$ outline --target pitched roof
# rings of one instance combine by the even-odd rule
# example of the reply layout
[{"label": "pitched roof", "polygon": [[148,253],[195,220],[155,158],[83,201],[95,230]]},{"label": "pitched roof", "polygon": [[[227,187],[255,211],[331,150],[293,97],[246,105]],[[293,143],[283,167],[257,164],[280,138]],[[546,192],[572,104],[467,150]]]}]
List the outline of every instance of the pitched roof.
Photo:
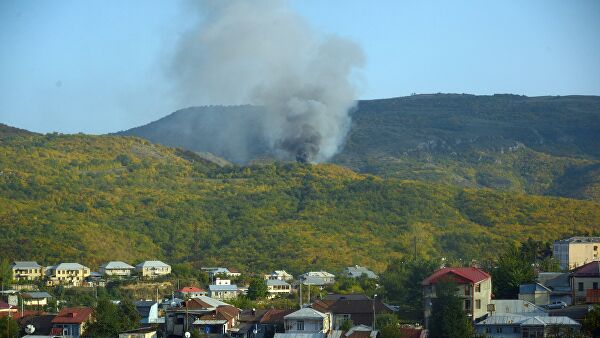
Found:
[{"label": "pitched roof", "polygon": [[324,318],[327,316],[326,315],[318,311],[311,308],[303,308],[301,309],[284,316],[284,319],[294,319],[313,318]]},{"label": "pitched roof", "polygon": [[158,304],[154,301],[136,301],[135,303],[136,309],[142,318],[147,318],[149,315],[152,307],[156,304]]},{"label": "pitched roof", "polygon": [[161,261],[145,261],[136,265],[136,268],[150,268],[155,267],[153,268],[162,267],[170,267],[169,265]]},{"label": "pitched roof", "polygon": [[193,293],[202,292],[206,292],[205,290],[197,287],[187,286],[189,287],[184,287],[177,291],[181,293]]},{"label": "pitched roof", "polygon": [[441,278],[447,276],[457,282],[464,282],[477,283],[485,280],[491,278],[491,276],[482,270],[475,267],[447,267],[438,270],[424,280],[423,279],[422,285],[427,285],[434,284]]},{"label": "pitched roof", "polygon": [[532,283],[530,284],[521,284],[519,287],[519,294],[532,294],[536,292],[549,292],[553,291],[551,290],[545,286],[539,283]]},{"label": "pitched roof", "polygon": [[293,310],[271,309],[269,309],[263,316],[260,320],[261,325],[262,324],[279,324],[277,323],[283,324],[284,322],[284,317],[289,314],[290,314],[295,311]]},{"label": "pitched roof", "polygon": [[111,261],[100,266],[101,268],[108,269],[134,269],[134,267],[124,262],[120,261]]},{"label": "pitched roof", "polygon": [[190,309],[206,309],[215,308],[219,306],[229,305],[231,305],[226,303],[210,297],[206,296],[199,296],[201,297],[193,298],[185,302],[185,306],[189,308]]},{"label": "pitched roof", "polygon": [[209,290],[212,291],[237,291],[237,285],[209,285]]},{"label": "pitched roof", "polygon": [[61,263],[57,265],[52,267],[53,269],[58,270],[73,270],[88,269],[88,268],[78,263]]},{"label": "pitched roof", "polygon": [[373,307],[375,307],[375,313],[390,313],[393,311],[379,300],[363,299],[339,299],[337,300],[317,300],[312,304],[312,308],[321,312],[331,312],[334,314],[373,314]]},{"label": "pitched roof", "polygon": [[574,277],[600,277],[600,261],[595,261],[588,263],[581,266],[572,270],[571,275]]},{"label": "pitched roof", "polygon": [[42,267],[36,262],[34,261],[15,261],[14,263],[13,261],[12,268],[15,269],[37,269]]},{"label": "pitched roof", "polygon": [[23,298],[35,299],[52,298],[52,297],[49,293],[45,292],[26,292],[21,294]]},{"label": "pitched roof", "polygon": [[377,275],[372,271],[365,267],[357,265],[354,266],[348,267],[347,267],[345,271],[350,277],[357,278],[363,275],[364,274],[369,278],[377,278]]},{"label": "pitched roof", "polygon": [[59,324],[80,324],[90,319],[92,313],[92,309],[87,307],[74,307],[72,308],[63,308],[56,316],[52,321],[52,323]]},{"label": "pitched roof", "polygon": [[270,279],[266,280],[266,285],[269,286],[274,286],[276,285],[287,286],[285,285],[289,286],[290,284],[282,280],[276,279]]}]

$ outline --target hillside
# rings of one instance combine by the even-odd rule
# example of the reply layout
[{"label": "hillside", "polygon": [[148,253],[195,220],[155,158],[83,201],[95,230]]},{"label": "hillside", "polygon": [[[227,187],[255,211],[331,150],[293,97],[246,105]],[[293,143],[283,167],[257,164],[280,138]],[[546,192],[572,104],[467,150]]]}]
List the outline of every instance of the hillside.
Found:
[{"label": "hillside", "polygon": [[47,134],[0,137],[0,251],[9,259],[31,259],[53,264],[61,260],[80,261],[94,267],[106,260],[134,261],[156,258],[169,261],[211,265],[220,264],[242,269],[261,270],[284,268],[294,273],[311,268],[339,269],[350,264],[364,264],[382,272],[390,258],[413,255],[415,240],[418,255],[466,259],[490,257],[499,248],[531,236],[538,240],[551,240],[574,233],[600,233],[600,203],[562,198],[532,196],[481,189],[464,189],[447,185],[358,174],[348,169],[331,164],[307,165],[274,162],[244,167],[220,166],[186,151],[160,146],[134,137]]},{"label": "hillside", "polygon": [[[403,179],[420,180],[474,188],[484,187],[522,193],[562,196],[576,198],[600,200],[600,96],[529,97],[513,95],[482,96],[450,94],[432,94],[378,100],[360,101],[352,114],[353,124],[343,149],[331,162],[343,165],[359,172]],[[238,163],[272,157],[265,142],[261,137],[261,126],[256,124],[254,116],[261,113],[260,107],[244,106],[228,107],[210,106],[181,110],[147,125],[125,131],[120,134],[139,136],[161,144],[212,153]]]}]

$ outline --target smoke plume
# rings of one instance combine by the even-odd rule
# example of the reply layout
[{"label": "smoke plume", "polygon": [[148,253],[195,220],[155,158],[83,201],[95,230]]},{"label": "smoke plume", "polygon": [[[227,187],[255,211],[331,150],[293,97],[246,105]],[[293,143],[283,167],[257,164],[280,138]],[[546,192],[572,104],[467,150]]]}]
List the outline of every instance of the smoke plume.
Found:
[{"label": "smoke plume", "polygon": [[[342,144],[350,126],[349,110],[355,103],[356,88],[350,79],[354,70],[362,67],[364,57],[360,48],[352,42],[337,36],[320,34],[312,30],[302,18],[290,10],[283,0],[243,0],[223,1],[216,0],[193,2],[193,9],[199,13],[198,23],[180,37],[171,70],[181,101],[188,105],[225,104],[250,104],[262,107],[262,111],[253,125],[257,125],[265,142],[276,156],[286,159],[293,158],[302,162],[326,160],[335,154]],[[245,134],[244,126],[232,121],[232,125],[240,125],[234,133]],[[231,127],[223,129],[231,131]]]}]

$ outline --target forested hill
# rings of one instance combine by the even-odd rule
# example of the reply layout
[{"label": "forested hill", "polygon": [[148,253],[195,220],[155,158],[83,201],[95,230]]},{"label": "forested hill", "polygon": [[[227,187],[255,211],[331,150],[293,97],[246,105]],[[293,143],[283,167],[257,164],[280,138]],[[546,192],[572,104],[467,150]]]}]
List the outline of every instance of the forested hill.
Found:
[{"label": "forested hill", "polygon": [[49,264],[61,261],[79,261],[94,268],[106,260],[123,260],[131,263],[145,259],[163,259],[171,263],[190,262],[194,265],[223,265],[260,272],[282,267],[296,273],[309,269],[337,269],[352,264],[364,264],[381,272],[391,257],[413,256],[415,240],[418,256],[439,256],[467,260],[474,258],[485,259],[502,247],[531,236],[538,240],[552,240],[575,233],[600,233],[600,203],[562,198],[533,196],[482,189],[465,189],[447,185],[358,174],[346,168],[331,164],[305,165],[294,163],[264,163],[247,167],[219,166],[190,152],[156,145],[140,138],[113,136],[58,135],[24,134],[0,135],[0,251],[5,258],[35,260]]},{"label": "forested hill", "polygon": [[[442,183],[464,187],[485,187],[522,193],[551,195],[600,200],[600,96],[529,97],[514,95],[483,96],[451,94],[431,94],[378,100],[360,101],[353,115],[353,124],[344,148],[332,161],[357,171],[382,176]],[[184,109],[147,125],[125,131],[120,134],[140,136],[161,144],[212,153],[238,163],[269,157],[268,148],[260,136],[260,125],[256,124],[255,116],[262,113],[260,107],[244,106],[225,107],[213,106]]]}]

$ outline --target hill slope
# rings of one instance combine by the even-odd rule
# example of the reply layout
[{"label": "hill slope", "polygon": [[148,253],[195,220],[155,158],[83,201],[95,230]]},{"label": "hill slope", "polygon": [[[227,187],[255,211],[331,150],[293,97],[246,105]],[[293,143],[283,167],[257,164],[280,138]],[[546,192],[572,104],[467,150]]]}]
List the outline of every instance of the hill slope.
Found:
[{"label": "hill slope", "polygon": [[[396,178],[421,180],[468,187],[486,187],[523,193],[553,195],[600,200],[600,176],[597,168],[600,163],[600,97],[588,96],[542,97],[528,97],[512,95],[477,96],[472,95],[434,94],[380,100],[360,101],[353,114],[353,125],[343,150],[331,161],[361,172]],[[254,117],[262,112],[259,107],[239,106],[235,107],[203,107],[181,110],[153,123],[126,131],[120,134],[138,136],[166,145],[177,146],[196,151],[207,151],[235,162],[240,163],[271,156]]]},{"label": "hill slope", "polygon": [[335,269],[352,264],[366,264],[381,272],[390,258],[412,255],[415,241],[419,255],[472,259],[493,255],[496,249],[531,236],[541,240],[552,240],[571,233],[600,233],[600,204],[590,201],[534,196],[477,189],[461,189],[445,185],[360,175],[337,165],[302,165],[294,163],[268,163],[246,167],[220,167],[188,152],[156,145],[137,138],[112,136],[52,135],[26,135],[0,139],[0,251],[10,259],[34,259],[49,263],[65,260],[81,261],[94,267],[106,260],[135,261],[154,258],[165,259],[173,263],[186,261],[201,264],[218,264],[255,270],[285,268],[295,273],[311,268]]}]

